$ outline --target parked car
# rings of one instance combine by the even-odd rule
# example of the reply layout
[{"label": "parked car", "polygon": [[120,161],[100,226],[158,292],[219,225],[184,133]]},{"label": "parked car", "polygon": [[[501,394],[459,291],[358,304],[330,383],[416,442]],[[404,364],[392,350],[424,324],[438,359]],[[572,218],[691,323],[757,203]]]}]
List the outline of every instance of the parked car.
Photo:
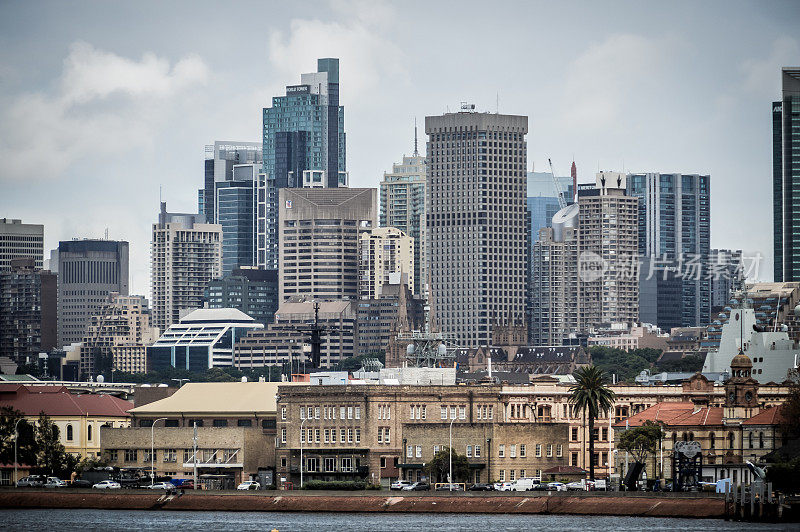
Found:
[{"label": "parked car", "polygon": [[152,489],[167,490],[174,489],[175,487],[172,483],[168,482],[159,482],[147,486],[147,489]]},{"label": "parked car", "polygon": [[43,487],[47,481],[47,477],[40,475],[32,475],[30,476],[24,477],[18,480],[16,486],[19,487]]},{"label": "parked car", "polygon": [[551,482],[547,484],[548,489],[554,491],[567,491],[567,488],[565,484],[560,482]]},{"label": "parked car", "polygon": [[59,488],[66,487],[67,483],[65,481],[61,480],[56,477],[47,477],[47,481],[43,487],[50,488]]},{"label": "parked car", "polygon": [[476,483],[471,485],[468,489],[470,491],[493,491],[495,487],[491,484]]},{"label": "parked car", "polygon": [[521,478],[512,483],[511,491],[533,491],[539,483],[539,478],[527,477],[525,478]]},{"label": "parked car", "polygon": [[243,482],[237,486],[237,490],[259,490],[260,488],[260,484],[256,481],[249,480]]},{"label": "parked car", "polygon": [[391,490],[402,490],[405,486],[409,486],[414,483],[413,482],[408,480],[398,480],[394,482],[393,482],[390,487]]},{"label": "parked car", "polygon": [[511,482],[502,482],[495,484],[495,489],[498,491],[511,491],[512,489],[513,483]]},{"label": "parked car", "polygon": [[454,483],[452,485],[450,484],[445,483],[440,485],[435,488],[435,491],[463,491],[463,489],[462,485]]},{"label": "parked car", "polygon": [[72,488],[92,488],[93,486],[92,482],[91,482],[87,480],[78,479],[69,483],[67,487]]},{"label": "parked car", "polygon": [[430,490],[430,484],[426,482],[414,482],[412,485],[402,488],[403,491],[426,491]]},{"label": "parked car", "polygon": [[92,488],[97,489],[121,489],[121,485],[117,482],[112,480],[104,480],[97,483],[92,486]]},{"label": "parked car", "polygon": [[575,481],[566,484],[566,490],[569,491],[582,491],[586,489],[583,482],[581,481]]}]

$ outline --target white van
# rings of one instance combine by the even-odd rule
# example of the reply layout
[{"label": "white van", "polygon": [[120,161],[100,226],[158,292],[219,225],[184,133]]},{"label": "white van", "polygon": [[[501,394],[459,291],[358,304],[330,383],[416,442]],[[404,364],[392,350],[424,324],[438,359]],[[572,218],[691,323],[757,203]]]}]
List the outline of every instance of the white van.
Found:
[{"label": "white van", "polygon": [[511,491],[531,491],[535,489],[540,483],[540,478],[534,477],[528,477],[526,478],[521,478],[517,480],[513,483],[511,487]]}]

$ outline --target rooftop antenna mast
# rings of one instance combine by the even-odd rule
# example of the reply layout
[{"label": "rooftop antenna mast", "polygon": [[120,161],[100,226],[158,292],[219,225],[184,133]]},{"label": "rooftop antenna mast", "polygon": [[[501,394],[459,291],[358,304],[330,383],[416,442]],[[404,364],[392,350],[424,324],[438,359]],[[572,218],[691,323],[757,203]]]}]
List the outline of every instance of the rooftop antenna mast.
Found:
[{"label": "rooftop antenna mast", "polygon": [[418,146],[417,125],[417,121],[415,116],[414,123],[414,156],[417,157],[418,155]]}]

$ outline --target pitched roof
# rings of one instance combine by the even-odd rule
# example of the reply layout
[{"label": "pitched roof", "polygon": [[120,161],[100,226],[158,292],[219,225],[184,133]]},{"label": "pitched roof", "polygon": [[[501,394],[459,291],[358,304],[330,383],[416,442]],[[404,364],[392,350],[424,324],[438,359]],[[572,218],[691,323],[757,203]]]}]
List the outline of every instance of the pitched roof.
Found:
[{"label": "pitched roof", "polygon": [[786,421],[782,411],[781,406],[777,406],[761,411],[761,412],[742,422],[743,425],[775,425],[780,424]]},{"label": "pitched roof", "polygon": [[634,427],[643,425],[645,421],[659,421],[668,426],[699,426],[718,425],[722,424],[723,412],[723,407],[700,407],[691,402],[660,402],[614,425],[616,427]]},{"label": "pitched roof", "polygon": [[111,395],[103,394],[71,394],[66,387],[36,386],[27,386],[19,384],[2,384],[0,388],[0,406],[8,406],[18,410],[27,416],[35,416],[43,412],[49,416],[86,416],[109,417],[129,417],[128,410],[133,407],[133,403]]}]

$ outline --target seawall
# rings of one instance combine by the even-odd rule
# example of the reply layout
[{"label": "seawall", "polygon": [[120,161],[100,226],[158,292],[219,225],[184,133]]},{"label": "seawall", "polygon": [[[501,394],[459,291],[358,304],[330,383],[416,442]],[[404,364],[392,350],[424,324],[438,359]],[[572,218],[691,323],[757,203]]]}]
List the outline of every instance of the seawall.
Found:
[{"label": "seawall", "polygon": [[247,493],[187,493],[170,499],[161,492],[151,493],[124,490],[111,492],[51,490],[15,490],[0,492],[0,508],[97,509],[213,511],[324,512],[373,512],[555,514],[704,518],[722,518],[724,514],[724,502],[722,498],[687,495],[679,497],[655,496],[627,496],[623,494],[560,495],[453,495],[447,494],[413,495],[362,493],[303,493],[281,492]]}]

